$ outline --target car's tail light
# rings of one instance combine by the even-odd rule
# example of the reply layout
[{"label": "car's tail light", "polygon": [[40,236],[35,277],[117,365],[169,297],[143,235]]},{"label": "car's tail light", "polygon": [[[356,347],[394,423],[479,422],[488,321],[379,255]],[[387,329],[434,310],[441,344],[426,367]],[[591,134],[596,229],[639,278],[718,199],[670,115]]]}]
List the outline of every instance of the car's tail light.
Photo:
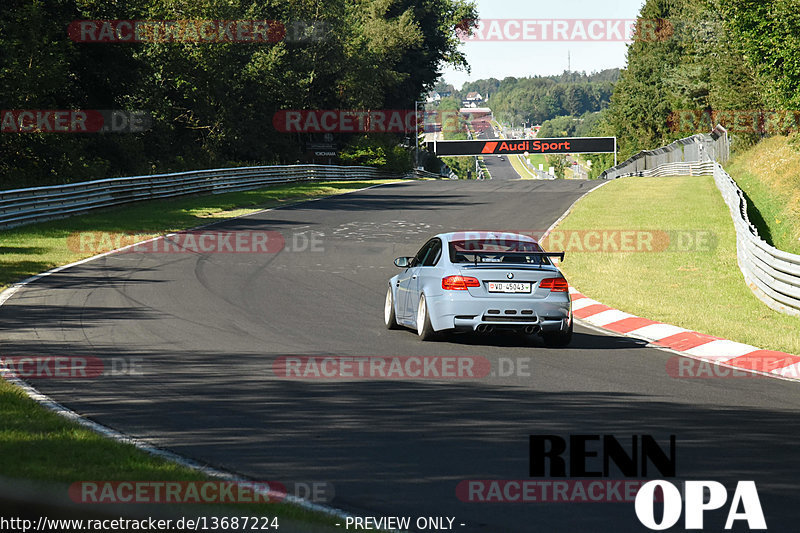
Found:
[{"label": "car's tail light", "polygon": [[442,288],[446,290],[467,290],[468,287],[480,287],[480,282],[477,278],[455,275],[453,276],[449,276],[442,279]]},{"label": "car's tail light", "polygon": [[565,278],[547,278],[540,281],[539,288],[549,289],[552,292],[568,292],[568,284]]}]

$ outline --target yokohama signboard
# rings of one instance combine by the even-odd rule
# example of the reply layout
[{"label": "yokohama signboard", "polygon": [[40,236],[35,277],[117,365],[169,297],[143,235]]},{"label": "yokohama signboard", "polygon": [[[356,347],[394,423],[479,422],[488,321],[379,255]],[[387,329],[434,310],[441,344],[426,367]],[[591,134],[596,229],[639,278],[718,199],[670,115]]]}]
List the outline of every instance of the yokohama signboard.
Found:
[{"label": "yokohama signboard", "polygon": [[520,140],[487,140],[445,141],[431,142],[427,143],[429,150],[440,156],[476,156],[490,154],[535,154],[598,153],[616,153],[616,137],[574,137],[572,138],[551,138]]}]

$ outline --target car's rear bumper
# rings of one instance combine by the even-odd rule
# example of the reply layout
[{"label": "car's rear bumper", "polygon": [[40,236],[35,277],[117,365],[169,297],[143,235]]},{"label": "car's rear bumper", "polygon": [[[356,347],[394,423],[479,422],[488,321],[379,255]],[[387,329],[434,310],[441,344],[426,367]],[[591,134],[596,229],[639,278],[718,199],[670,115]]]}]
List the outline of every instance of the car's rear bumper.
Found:
[{"label": "car's rear bumper", "polygon": [[427,298],[432,327],[437,331],[449,329],[476,330],[481,326],[493,326],[498,329],[523,329],[529,326],[537,326],[537,331],[566,331],[571,321],[571,302],[568,293],[552,293],[545,298],[521,299],[517,297],[511,298],[474,298],[468,295],[443,295]]}]

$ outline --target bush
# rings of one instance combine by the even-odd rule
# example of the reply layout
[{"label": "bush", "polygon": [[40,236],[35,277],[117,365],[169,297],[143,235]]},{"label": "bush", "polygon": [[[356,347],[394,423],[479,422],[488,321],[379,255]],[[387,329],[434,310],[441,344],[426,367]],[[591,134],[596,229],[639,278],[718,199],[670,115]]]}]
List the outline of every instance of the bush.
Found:
[{"label": "bush", "polygon": [[362,165],[378,167],[383,169],[400,172],[407,172],[413,168],[412,153],[399,144],[399,140],[395,137],[374,135],[370,136],[364,135],[353,140],[341,151],[340,158],[344,165]]}]

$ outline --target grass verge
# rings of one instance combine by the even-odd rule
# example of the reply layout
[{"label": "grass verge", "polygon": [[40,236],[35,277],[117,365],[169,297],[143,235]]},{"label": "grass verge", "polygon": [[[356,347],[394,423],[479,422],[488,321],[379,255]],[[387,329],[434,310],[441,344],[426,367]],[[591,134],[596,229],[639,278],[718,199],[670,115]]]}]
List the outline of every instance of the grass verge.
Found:
[{"label": "grass verge", "polygon": [[491,173],[485,163],[485,160],[483,156],[479,156],[478,159],[480,169],[483,171],[484,175],[484,179],[492,179]]},{"label": "grass verge", "polygon": [[528,159],[532,165],[537,168],[541,163],[544,167],[544,171],[547,171],[549,164],[548,166],[547,160],[545,155],[541,154],[532,154],[528,156]]},{"label": "grass verge", "polygon": [[726,169],[748,197],[748,215],[751,221],[757,228],[762,238],[777,248],[795,254],[800,254],[800,150],[793,145],[790,137],[775,136],[764,140],[732,159]]},{"label": "grass verge", "polygon": [[523,156],[517,155],[509,155],[508,159],[514,169],[520,177],[522,179],[533,179],[537,177],[534,173],[529,170],[523,162]]},{"label": "grass verge", "polygon": [[[800,354],[799,319],[771,310],[755,297],[745,283],[737,264],[735,234],[729,213],[710,175],[701,177],[625,178],[615,180],[580,200],[559,226],[557,230],[663,230],[672,231],[670,249],[674,249],[675,232],[697,237],[699,231],[712,232],[714,246],[687,247],[690,251],[613,252],[583,252],[579,241],[566,246],[566,258],[561,267],[571,283],[586,295],[605,304],[632,314],[763,348]],[[553,248],[553,241],[544,245]]]},{"label": "grass verge", "polygon": [[[0,432],[0,468],[4,483],[22,479],[42,488],[42,493],[67,501],[69,484],[82,481],[202,481],[213,479],[194,470],[151,455],[129,444],[118,443],[45,409],[30,398],[18,387],[0,378],[0,419],[4,420]],[[158,507],[158,513],[192,516],[262,516],[277,517],[280,525],[303,525],[304,531],[325,532],[337,530],[334,525],[335,519],[327,515],[284,503],[246,503],[227,505],[201,505],[189,504],[148,504]],[[94,512],[102,512],[102,507],[90,504],[83,506],[76,503],[74,509],[76,513],[86,512],[90,518]],[[141,518],[150,513],[139,506],[132,506],[130,517]],[[43,499],[42,504],[53,503]]]},{"label": "grass verge", "polygon": [[[67,245],[67,237],[77,232],[112,232],[141,234],[142,238],[184,229],[269,208],[346,192],[396,180],[309,182],[281,185],[258,190],[144,202],[60,220],[26,226],[0,232],[0,290],[18,280],[92,255],[71,250]],[[26,396],[20,388],[0,378],[0,472],[7,478],[62,484],[83,480],[105,480],[187,481],[208,479],[205,475],[151,455],[130,445],[118,443],[97,434],[44,408]],[[314,523],[326,530],[333,521],[329,516],[307,511],[291,504],[261,504],[236,505],[229,509],[280,517],[284,520]]]}]

